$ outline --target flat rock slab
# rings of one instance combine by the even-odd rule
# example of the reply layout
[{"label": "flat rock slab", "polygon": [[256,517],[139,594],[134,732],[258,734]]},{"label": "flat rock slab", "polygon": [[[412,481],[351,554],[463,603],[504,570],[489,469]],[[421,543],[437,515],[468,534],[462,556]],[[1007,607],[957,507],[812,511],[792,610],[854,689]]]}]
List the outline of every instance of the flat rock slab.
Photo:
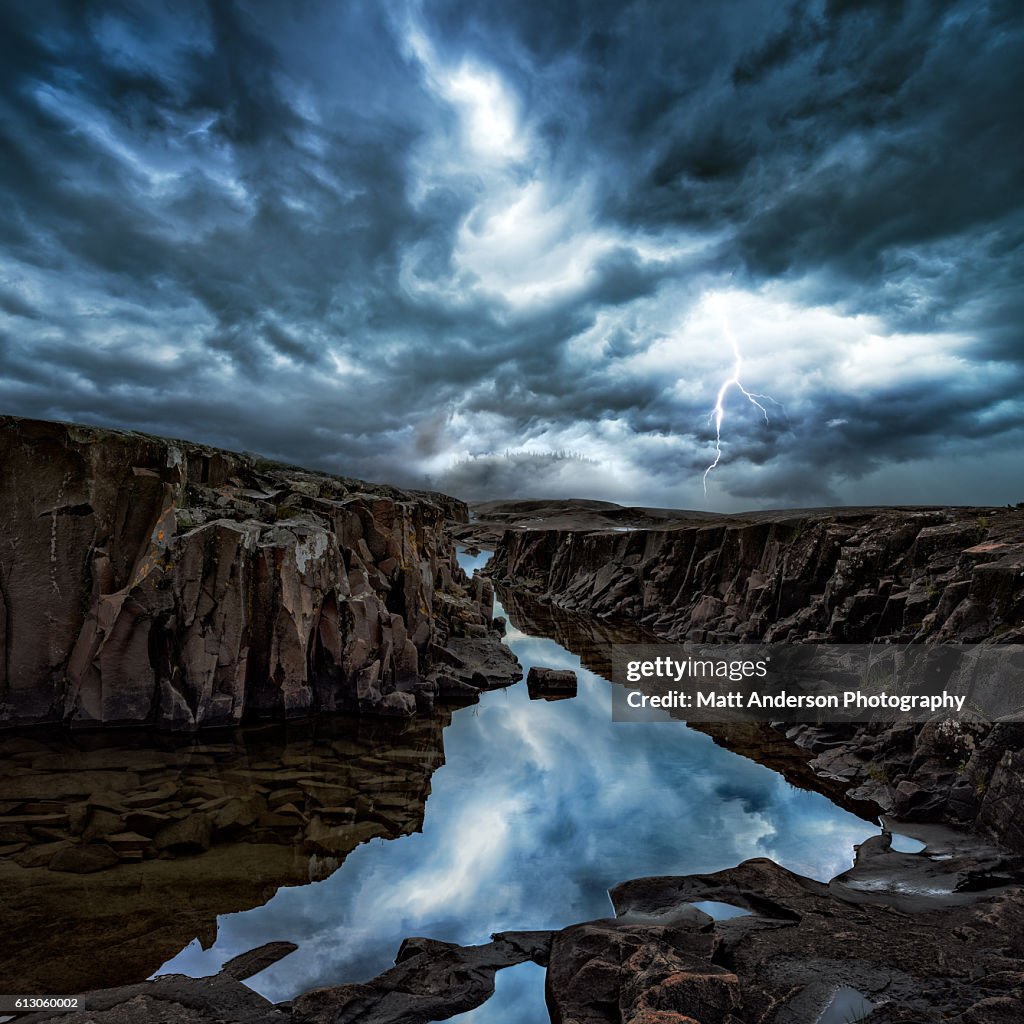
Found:
[{"label": "flat rock slab", "polygon": [[263,971],[298,949],[295,943],[284,941],[268,943],[237,956],[225,963],[220,973],[238,981],[243,981]]},{"label": "flat rock slab", "polygon": [[514,653],[505,645],[491,638],[455,637],[450,640],[446,646],[448,664],[445,669],[447,674],[481,689],[493,689],[506,687],[522,678],[522,669]]}]

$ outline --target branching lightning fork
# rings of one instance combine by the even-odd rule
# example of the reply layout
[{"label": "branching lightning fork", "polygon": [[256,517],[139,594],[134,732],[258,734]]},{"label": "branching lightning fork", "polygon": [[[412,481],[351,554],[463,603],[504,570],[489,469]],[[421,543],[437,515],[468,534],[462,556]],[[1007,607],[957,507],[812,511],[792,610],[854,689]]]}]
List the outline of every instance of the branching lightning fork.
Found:
[{"label": "branching lightning fork", "polygon": [[719,297],[715,296],[710,299],[709,303],[718,314],[723,334],[730,343],[734,356],[733,374],[723,382],[718,391],[715,405],[708,417],[709,423],[715,423],[715,455],[713,460],[704,471],[703,478],[704,492],[707,496],[707,479],[710,472],[718,466],[721,456],[721,428],[724,417],[724,401],[730,389],[734,387],[752,404],[762,412],[766,425],[769,421],[768,412],[759,400],[766,400],[779,405],[770,395],[749,392],[743,385],[740,378],[743,362],[738,344],[730,327]]}]

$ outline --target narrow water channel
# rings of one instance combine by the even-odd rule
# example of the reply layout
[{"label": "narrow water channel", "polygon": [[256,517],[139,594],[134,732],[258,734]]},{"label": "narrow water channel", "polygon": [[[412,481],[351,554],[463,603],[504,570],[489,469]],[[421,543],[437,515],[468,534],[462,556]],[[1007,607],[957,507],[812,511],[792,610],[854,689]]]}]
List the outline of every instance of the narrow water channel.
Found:
[{"label": "narrow water channel", "polygon": [[[711,738],[676,721],[612,723],[610,682],[581,666],[580,659],[551,639],[526,635],[511,624],[506,638],[522,664],[576,669],[579,677],[578,697],[559,701],[530,700],[524,683],[483,695],[480,704],[457,711],[444,734],[445,764],[433,774],[422,832],[390,841],[373,840],[355,849],[339,870],[319,883],[282,888],[263,907],[219,917],[216,941],[206,951],[193,941],[156,973],[211,974],[228,958],[269,940],[292,940],[299,951],[247,982],[270,999],[282,1000],[315,986],[367,980],[389,967],[403,938],[416,934],[464,944],[485,942],[497,930],[554,928],[611,914],[607,888],[633,876],[717,871],[751,857],[768,857],[793,870],[825,881],[852,864],[853,846],[879,830],[815,793],[794,788],[773,770],[716,745]],[[526,1024],[545,1019],[541,968],[528,964],[498,972],[495,997],[482,1007],[452,1020],[493,1024]],[[462,555],[460,561],[468,573],[487,560]]]}]

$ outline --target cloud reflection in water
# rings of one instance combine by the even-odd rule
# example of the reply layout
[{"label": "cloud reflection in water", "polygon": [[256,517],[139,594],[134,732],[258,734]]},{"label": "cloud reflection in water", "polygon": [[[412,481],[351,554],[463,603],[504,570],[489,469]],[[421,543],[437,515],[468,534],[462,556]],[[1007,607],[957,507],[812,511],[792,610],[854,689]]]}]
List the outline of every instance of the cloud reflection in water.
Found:
[{"label": "cloud reflection in water", "polygon": [[[301,946],[296,953],[251,980],[250,985],[271,999],[282,1000],[315,986],[367,980],[391,966],[403,937],[421,935],[464,944],[485,942],[494,930],[555,928],[612,913],[606,890],[618,882],[638,876],[715,871],[755,856],[769,857],[797,872],[825,880],[851,864],[852,846],[877,830],[819,795],[795,789],[772,770],[727,750],[681,723],[612,723],[610,683],[581,667],[579,659],[551,640],[510,632],[509,640],[527,671],[531,664],[573,668],[579,673],[579,697],[556,702],[530,701],[524,684],[485,695],[479,705],[458,711],[445,735],[446,764],[434,774],[422,833],[387,842],[377,839],[356,849],[334,876],[313,885],[281,889],[265,906],[220,918],[217,943],[204,953],[194,942],[159,972],[212,973],[229,957],[271,939],[290,939]],[[486,1006],[487,1022],[535,1019],[542,1010],[541,984],[528,999],[523,994],[529,967],[499,982],[497,995]]]}]

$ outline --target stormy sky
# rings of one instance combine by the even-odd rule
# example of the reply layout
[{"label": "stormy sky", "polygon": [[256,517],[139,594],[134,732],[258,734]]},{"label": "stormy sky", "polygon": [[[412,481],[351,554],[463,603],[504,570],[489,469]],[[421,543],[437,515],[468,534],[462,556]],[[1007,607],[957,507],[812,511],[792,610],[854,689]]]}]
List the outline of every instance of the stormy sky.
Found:
[{"label": "stormy sky", "polygon": [[[0,4],[0,412],[99,423],[191,438],[370,479],[435,486],[467,498],[562,495],[713,509],[844,503],[1001,503],[1024,500],[1023,338],[1024,20],[1019,2],[688,2],[358,2],[132,3]],[[703,473],[716,456],[714,407],[721,391],[721,460],[702,486]]]}]

